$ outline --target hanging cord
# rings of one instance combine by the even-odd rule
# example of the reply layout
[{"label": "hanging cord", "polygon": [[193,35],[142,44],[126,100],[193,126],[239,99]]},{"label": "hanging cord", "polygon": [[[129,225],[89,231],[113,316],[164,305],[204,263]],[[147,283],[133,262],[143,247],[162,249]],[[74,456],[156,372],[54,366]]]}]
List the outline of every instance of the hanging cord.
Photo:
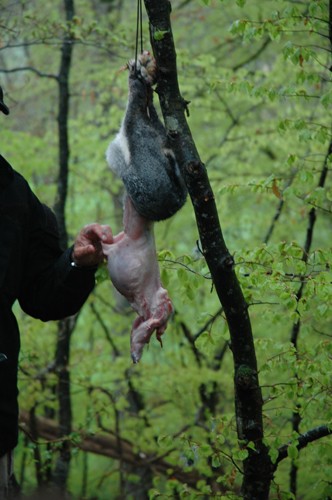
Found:
[{"label": "hanging cord", "polygon": [[137,0],[137,6],[136,33],[135,54],[135,71],[137,72],[138,53],[139,41],[140,43],[141,54],[143,51],[143,31],[142,24],[143,26],[142,19],[142,0]]}]

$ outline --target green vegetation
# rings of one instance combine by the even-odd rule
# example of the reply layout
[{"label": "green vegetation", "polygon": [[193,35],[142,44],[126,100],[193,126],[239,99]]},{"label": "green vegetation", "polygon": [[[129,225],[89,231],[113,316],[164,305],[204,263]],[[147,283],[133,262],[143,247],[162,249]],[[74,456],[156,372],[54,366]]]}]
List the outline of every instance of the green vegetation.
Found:
[{"label": "green vegetation", "polygon": [[[332,336],[331,165],[332,161],[331,108],[331,4],[326,0],[299,1],[281,0],[173,0],[172,24],[181,94],[190,104],[188,122],[213,188],[223,234],[235,262],[235,270],[248,305],[263,397],[264,441],[273,464],[280,460],[270,487],[270,499],[329,500],[332,496],[332,443],[329,435],[332,424],[331,382]],[[174,303],[175,313],[163,338],[163,350],[154,337],[138,365],[132,366],[128,343],[134,315],[114,290],[103,268],[98,271],[98,284],[74,323],[70,324],[70,358],[69,365],[72,420],[66,442],[71,444],[70,472],[66,486],[74,498],[151,498],[241,498],[243,463],[255,448],[255,442],[239,440],[234,408],[234,367],[227,324],[203,255],[190,199],[174,218],[155,225],[162,279]],[[63,0],[1,2],[0,78],[11,114],[1,121],[1,154],[25,176],[40,199],[51,206],[55,206],[59,168],[58,117],[58,75],[64,39],[73,45],[69,82],[70,108],[68,127],[70,149],[66,224],[70,244],[81,226],[92,221],[110,225],[115,233],[121,229],[121,183],[109,172],[104,158],[107,145],[118,129],[126,106],[127,74],[122,68],[135,52],[136,4],[133,0],[75,0],[75,12],[67,22]],[[53,365],[60,330],[57,323],[44,324],[25,315],[15,306],[23,338],[19,374],[22,425],[15,469],[26,493],[47,482],[64,444],[58,429],[59,394],[57,387],[59,373]],[[249,366],[237,366],[236,381],[250,388],[253,375]],[[317,438],[299,450],[298,436],[316,430]],[[39,430],[26,432],[29,411],[39,418]],[[147,18],[144,10],[144,47],[150,49]],[[155,39],[162,42],[168,31],[157,31]]]}]

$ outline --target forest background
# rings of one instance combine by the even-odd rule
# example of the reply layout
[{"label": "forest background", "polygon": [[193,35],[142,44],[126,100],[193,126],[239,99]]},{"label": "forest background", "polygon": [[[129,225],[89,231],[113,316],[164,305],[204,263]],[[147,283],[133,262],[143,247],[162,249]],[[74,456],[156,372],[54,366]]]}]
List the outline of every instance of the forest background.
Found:
[{"label": "forest background", "polygon": [[[172,22],[181,95],[190,104],[188,121],[195,143],[208,172],[226,244],[235,261],[235,271],[248,305],[263,397],[264,442],[274,471],[269,498],[331,499],[332,483],[331,402],[331,229],[332,195],[330,179],[332,143],[331,132],[331,4],[327,1],[173,0]],[[15,307],[23,339],[19,371],[21,422],[20,442],[16,455],[16,474],[26,494],[53,481],[76,498],[239,498],[247,458],[255,452],[256,442],[240,439],[234,408],[234,367],[227,323],[202,252],[191,200],[174,218],[155,225],[155,233],[162,279],[173,301],[176,311],[164,337],[163,350],[154,338],[136,367],[130,362],[129,337],[134,315],[113,289],[104,268],[98,272],[98,285],[77,317],[46,324],[28,317]],[[0,74],[11,116],[1,119],[1,152],[28,181],[39,199],[55,209],[61,226],[63,244],[71,244],[79,228],[95,220],[119,232],[122,226],[122,186],[106,167],[105,150],[119,128],[127,102],[127,73],[122,68],[135,52],[136,2],[129,0],[1,1]],[[150,49],[147,15],[143,12],[144,47]]]}]

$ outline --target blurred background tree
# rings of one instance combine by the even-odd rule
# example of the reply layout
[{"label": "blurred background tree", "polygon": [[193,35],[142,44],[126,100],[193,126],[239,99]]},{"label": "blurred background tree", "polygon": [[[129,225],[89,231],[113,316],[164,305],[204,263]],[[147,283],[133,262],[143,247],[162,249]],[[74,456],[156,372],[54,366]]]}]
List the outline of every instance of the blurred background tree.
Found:
[{"label": "blurred background tree", "polygon": [[[225,238],[236,263],[235,268],[249,305],[264,400],[265,439],[273,462],[288,456],[278,467],[271,488],[270,498],[330,499],[332,486],[328,471],[332,461],[331,438],[325,436],[298,452],[298,434],[331,426],[331,227],[332,193],[328,175],[331,168],[331,4],[327,1],[225,1],[173,0],[172,17],[181,92],[190,103],[189,123],[200,155],[208,169]],[[153,338],[138,367],[130,364],[129,337],[133,314],[114,291],[103,269],[98,273],[98,285],[79,315],[69,323],[66,364],[56,356],[61,325],[29,319],[17,308],[22,336],[20,371],[20,399],[22,426],[16,464],[18,478],[27,493],[51,480],[65,448],[66,473],[59,481],[76,498],[218,497],[233,498],[240,494],[243,461],[249,453],[247,447],[238,443],[234,415],[233,367],[227,326],[201,253],[192,208],[189,202],[174,218],[156,225],[156,238],[163,281],[177,309],[164,338],[163,351]],[[2,121],[1,140],[2,154],[25,176],[40,199],[59,211],[61,152],[65,151],[59,137],[61,94],[61,64],[66,46],[72,49],[66,80],[70,109],[65,121],[68,133],[66,192],[62,221],[69,245],[82,225],[92,221],[110,224],[115,232],[122,228],[121,185],[108,170],[104,158],[106,147],[117,131],[126,106],[127,74],[120,69],[134,55],[136,3],[130,0],[76,0],[68,17],[68,2],[1,1],[0,72],[11,115]],[[71,410],[65,429],[61,428],[61,383],[66,386]],[[145,47],[149,48],[147,19],[144,15]]]}]

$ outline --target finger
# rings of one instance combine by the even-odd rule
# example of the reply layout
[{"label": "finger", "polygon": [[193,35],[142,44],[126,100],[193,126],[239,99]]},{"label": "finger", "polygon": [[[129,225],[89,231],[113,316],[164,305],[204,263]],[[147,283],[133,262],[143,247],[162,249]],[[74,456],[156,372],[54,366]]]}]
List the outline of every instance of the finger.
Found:
[{"label": "finger", "polygon": [[87,240],[94,241],[98,240],[97,241],[102,239],[102,231],[101,226],[100,226],[96,224],[92,224],[87,226],[83,229],[82,234]]},{"label": "finger", "polygon": [[110,227],[106,225],[92,224],[90,224],[83,229],[83,233],[85,238],[91,241],[103,241],[109,243],[113,242],[113,235]]},{"label": "finger", "polygon": [[103,225],[101,226],[102,230],[102,242],[110,244],[113,243],[113,235],[112,231],[110,227],[106,225]]}]

